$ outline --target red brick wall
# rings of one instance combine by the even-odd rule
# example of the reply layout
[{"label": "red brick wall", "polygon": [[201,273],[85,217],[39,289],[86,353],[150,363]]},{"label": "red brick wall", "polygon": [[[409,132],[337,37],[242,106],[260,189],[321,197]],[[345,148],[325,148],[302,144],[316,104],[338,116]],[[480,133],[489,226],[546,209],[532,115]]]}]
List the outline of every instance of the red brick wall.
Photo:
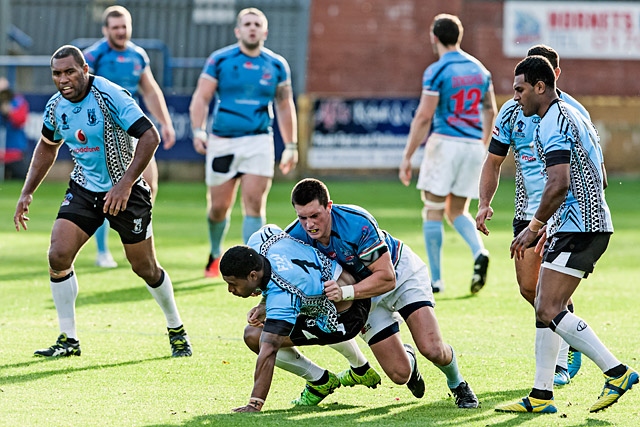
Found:
[{"label": "red brick wall", "polygon": [[[419,96],[422,74],[427,65],[435,60],[429,42],[429,28],[433,17],[439,13],[453,13],[461,18],[465,31],[461,48],[480,59],[492,73],[497,95],[510,94],[513,80],[513,69],[518,60],[504,57],[502,53],[502,2],[482,0],[453,0],[447,1],[423,0],[316,0],[311,3],[311,10],[307,88],[307,93],[362,97],[407,96]],[[577,96],[640,96],[640,80],[634,77],[640,75],[640,61],[568,60],[561,60],[563,75],[558,83],[561,88]]]}]

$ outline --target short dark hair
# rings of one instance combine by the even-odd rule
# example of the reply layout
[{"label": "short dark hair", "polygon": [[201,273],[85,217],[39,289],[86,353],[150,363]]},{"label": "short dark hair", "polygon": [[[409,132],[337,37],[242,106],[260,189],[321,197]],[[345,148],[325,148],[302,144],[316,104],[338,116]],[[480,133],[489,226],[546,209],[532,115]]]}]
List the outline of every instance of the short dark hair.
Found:
[{"label": "short dark hair", "polygon": [[132,20],[130,13],[125,7],[117,5],[108,7],[104,11],[102,17],[103,26],[108,28],[108,20],[112,17],[116,18],[125,17],[130,23]]},{"label": "short dark hair", "polygon": [[256,251],[250,247],[245,245],[238,245],[230,248],[226,251],[220,260],[219,268],[222,275],[225,276],[232,276],[238,278],[247,278],[252,271],[262,271],[264,266],[263,257]]},{"label": "short dark hair", "polygon": [[75,46],[69,45],[63,45],[55,51],[50,60],[50,65],[53,66],[53,59],[60,59],[72,56],[77,64],[83,66],[87,63],[81,50]]},{"label": "short dark hair", "polygon": [[307,178],[298,182],[294,187],[291,194],[291,201],[293,205],[298,205],[302,206],[306,205],[314,200],[318,200],[319,204],[326,208],[330,199],[329,191],[325,184],[321,181],[313,178]]},{"label": "short dark hair", "polygon": [[439,14],[434,18],[431,29],[432,32],[444,46],[448,46],[455,45],[461,42],[463,34],[463,27],[461,21],[457,16],[448,14]]},{"label": "short dark hair", "polygon": [[515,76],[524,75],[524,81],[534,86],[537,82],[541,81],[549,88],[555,89],[555,74],[554,69],[549,61],[545,57],[537,55],[529,56],[519,62],[515,68],[514,73]]},{"label": "short dark hair", "polygon": [[527,52],[527,56],[532,56],[536,55],[545,57],[551,64],[554,69],[559,67],[559,63],[560,59],[558,53],[554,49],[550,47],[545,45],[540,44],[531,47]]}]

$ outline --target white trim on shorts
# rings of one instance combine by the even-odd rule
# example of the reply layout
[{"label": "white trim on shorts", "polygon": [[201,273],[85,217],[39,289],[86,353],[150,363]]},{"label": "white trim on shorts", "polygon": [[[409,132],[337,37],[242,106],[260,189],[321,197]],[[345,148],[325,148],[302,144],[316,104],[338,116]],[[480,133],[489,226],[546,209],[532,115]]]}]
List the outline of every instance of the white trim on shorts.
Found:
[{"label": "white trim on shorts", "polygon": [[[543,262],[541,267],[556,271],[567,275],[582,279],[586,277],[585,271],[580,270],[569,267],[548,262]],[[558,260],[558,258],[555,259]]]},{"label": "white trim on shorts", "polygon": [[[215,186],[220,185],[234,178],[239,174],[249,174],[270,178],[274,177],[275,150],[272,134],[258,134],[232,138],[224,138],[209,134],[205,166],[205,181],[208,186]],[[212,168],[213,158],[233,155],[233,159],[227,172],[223,173],[214,172]]]},{"label": "white trim on shorts", "polygon": [[430,306],[436,307],[427,266],[407,245],[403,245],[402,252],[396,268],[396,286],[393,290],[371,299],[372,304],[367,321],[360,336],[367,342],[377,334],[394,323],[400,324],[404,321],[398,311],[407,305],[419,302],[428,302]]},{"label": "white trim on shorts", "polygon": [[450,194],[471,199],[477,199],[479,195],[478,191],[481,169],[486,153],[486,149],[481,139],[455,137],[434,133],[428,138],[420,168],[417,185],[418,189],[429,192],[435,195],[444,197]]}]

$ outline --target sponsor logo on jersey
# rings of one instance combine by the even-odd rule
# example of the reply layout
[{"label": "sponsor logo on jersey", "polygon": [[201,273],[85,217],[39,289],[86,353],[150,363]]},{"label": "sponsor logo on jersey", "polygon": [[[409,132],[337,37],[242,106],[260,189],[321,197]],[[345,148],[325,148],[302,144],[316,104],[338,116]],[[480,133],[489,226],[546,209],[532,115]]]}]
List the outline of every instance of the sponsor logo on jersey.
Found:
[{"label": "sponsor logo on jersey", "polygon": [[494,126],[492,133],[495,137],[499,137],[500,133],[498,126]]},{"label": "sponsor logo on jersey", "polygon": [[88,139],[86,135],[82,129],[79,129],[75,131],[75,138],[79,143],[86,144]]},{"label": "sponsor logo on jersey", "polygon": [[255,64],[250,61],[246,61],[243,65],[243,68],[250,70],[257,70],[260,68],[259,65]]},{"label": "sponsor logo on jersey", "polygon": [[531,155],[524,154],[522,155],[521,156],[521,160],[524,162],[533,162],[537,161],[537,159],[536,157]]},{"label": "sponsor logo on jersey", "polygon": [[75,114],[77,114],[82,111],[82,107],[81,106],[77,106],[71,111]]}]

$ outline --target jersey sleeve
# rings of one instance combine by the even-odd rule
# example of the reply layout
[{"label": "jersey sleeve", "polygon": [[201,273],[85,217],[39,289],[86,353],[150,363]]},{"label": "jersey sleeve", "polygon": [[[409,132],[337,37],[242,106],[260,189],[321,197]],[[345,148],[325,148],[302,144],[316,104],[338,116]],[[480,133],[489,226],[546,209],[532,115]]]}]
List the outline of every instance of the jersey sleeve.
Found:
[{"label": "jersey sleeve", "polygon": [[437,74],[435,69],[436,64],[432,64],[427,68],[423,74],[422,85],[422,93],[429,95],[439,96],[441,86],[441,82],[436,81]]},{"label": "jersey sleeve", "polygon": [[57,131],[55,120],[55,107],[57,104],[56,98],[61,95],[57,94],[52,97],[47,103],[43,115],[43,119],[42,136],[48,140],[57,143],[63,142],[62,137]]}]

